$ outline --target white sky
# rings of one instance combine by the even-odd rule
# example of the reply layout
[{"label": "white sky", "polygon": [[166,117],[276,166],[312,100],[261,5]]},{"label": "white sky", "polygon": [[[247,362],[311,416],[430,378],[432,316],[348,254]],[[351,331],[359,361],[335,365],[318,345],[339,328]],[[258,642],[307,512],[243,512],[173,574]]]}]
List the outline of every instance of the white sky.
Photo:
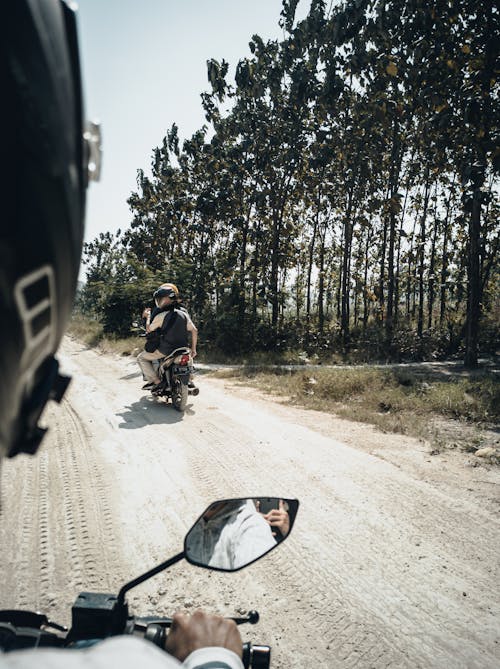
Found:
[{"label": "white sky", "polygon": [[[136,184],[136,169],[148,171],[153,148],[159,145],[173,122],[177,123],[181,139],[188,137],[205,123],[199,94],[209,89],[205,62],[210,58],[229,61],[232,74],[239,59],[250,54],[248,43],[255,32],[264,39],[281,38],[283,34],[278,24],[282,0],[79,0],[79,29],[87,118],[101,121],[103,136],[103,169],[100,183],[90,185],[87,204],[86,242],[94,239],[99,233],[129,227],[131,216],[126,201]],[[310,0],[300,0],[296,18],[304,18],[310,5]]]}]

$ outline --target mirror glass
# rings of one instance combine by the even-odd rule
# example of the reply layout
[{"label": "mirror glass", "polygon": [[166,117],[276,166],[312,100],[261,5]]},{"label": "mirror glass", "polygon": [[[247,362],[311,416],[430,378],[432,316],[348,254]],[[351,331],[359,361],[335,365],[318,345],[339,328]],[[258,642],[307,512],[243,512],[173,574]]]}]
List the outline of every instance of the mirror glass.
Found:
[{"label": "mirror glass", "polygon": [[186,559],[193,564],[207,568],[226,571],[236,571],[250,564],[272,550],[288,536],[293,526],[298,508],[298,500],[275,497],[254,497],[222,500],[212,503],[204,512],[189,531],[185,539],[184,550]]}]

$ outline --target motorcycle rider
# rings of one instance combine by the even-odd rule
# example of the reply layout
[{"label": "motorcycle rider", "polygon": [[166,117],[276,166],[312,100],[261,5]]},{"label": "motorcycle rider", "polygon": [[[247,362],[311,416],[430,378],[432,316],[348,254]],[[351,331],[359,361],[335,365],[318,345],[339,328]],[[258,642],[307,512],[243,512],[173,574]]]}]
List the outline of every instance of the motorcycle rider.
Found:
[{"label": "motorcycle rider", "polygon": [[[13,0],[2,4],[1,16],[0,63],[2,99],[2,169],[0,184],[3,220],[0,235],[0,318],[2,322],[0,348],[2,379],[0,386],[0,459],[22,453],[35,454],[45,433],[38,421],[49,398],[61,401],[69,380],[61,375],[55,355],[71,312],[76,287],[82,247],[86,190],[89,178],[98,175],[100,153],[97,127],[83,133],[81,85],[76,25],[73,9],[62,0]],[[241,669],[241,638],[234,622],[196,611],[191,617],[177,614],[166,644],[167,654],[147,641],[130,636],[113,637],[85,650],[40,649],[17,651],[0,656],[0,667],[8,669],[109,667],[155,669],[194,668]]]},{"label": "motorcycle rider", "polygon": [[[187,347],[188,343],[188,332],[191,333],[191,352],[194,359],[197,354],[196,348],[197,344],[198,331],[187,312],[180,304],[178,287],[172,283],[164,283],[155,291],[154,296],[156,307],[151,316],[151,323],[146,327],[148,341],[145,346],[145,350],[137,356],[137,361],[147,382],[142,389],[151,389],[161,382],[151,361],[160,359],[170,354],[178,348]],[[191,379],[189,384],[193,386]]]},{"label": "motorcycle rider", "polygon": [[251,499],[228,501],[212,504],[190,531],[186,543],[187,554],[194,561],[220,569],[231,570],[238,569],[249,564],[275,547],[277,542],[272,533],[270,525],[263,516],[257,511],[256,506]]}]

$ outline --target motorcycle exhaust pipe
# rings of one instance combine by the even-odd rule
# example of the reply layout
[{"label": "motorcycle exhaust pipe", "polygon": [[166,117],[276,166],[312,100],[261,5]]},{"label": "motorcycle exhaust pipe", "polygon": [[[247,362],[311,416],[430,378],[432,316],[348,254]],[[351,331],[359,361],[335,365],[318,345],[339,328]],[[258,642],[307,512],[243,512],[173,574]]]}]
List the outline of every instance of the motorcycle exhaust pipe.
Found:
[{"label": "motorcycle exhaust pipe", "polygon": [[188,390],[188,394],[190,395],[197,396],[199,393],[199,388],[197,387],[193,387],[195,388],[189,388]]}]

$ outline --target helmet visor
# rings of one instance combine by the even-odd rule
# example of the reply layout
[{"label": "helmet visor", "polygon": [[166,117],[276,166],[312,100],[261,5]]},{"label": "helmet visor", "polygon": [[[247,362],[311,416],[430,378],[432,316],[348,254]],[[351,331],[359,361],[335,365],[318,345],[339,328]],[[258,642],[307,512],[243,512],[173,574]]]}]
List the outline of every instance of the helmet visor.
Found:
[{"label": "helmet visor", "polygon": [[156,305],[158,308],[163,297],[168,297],[172,299],[176,299],[176,294],[174,290],[169,288],[159,288],[153,295]]}]

